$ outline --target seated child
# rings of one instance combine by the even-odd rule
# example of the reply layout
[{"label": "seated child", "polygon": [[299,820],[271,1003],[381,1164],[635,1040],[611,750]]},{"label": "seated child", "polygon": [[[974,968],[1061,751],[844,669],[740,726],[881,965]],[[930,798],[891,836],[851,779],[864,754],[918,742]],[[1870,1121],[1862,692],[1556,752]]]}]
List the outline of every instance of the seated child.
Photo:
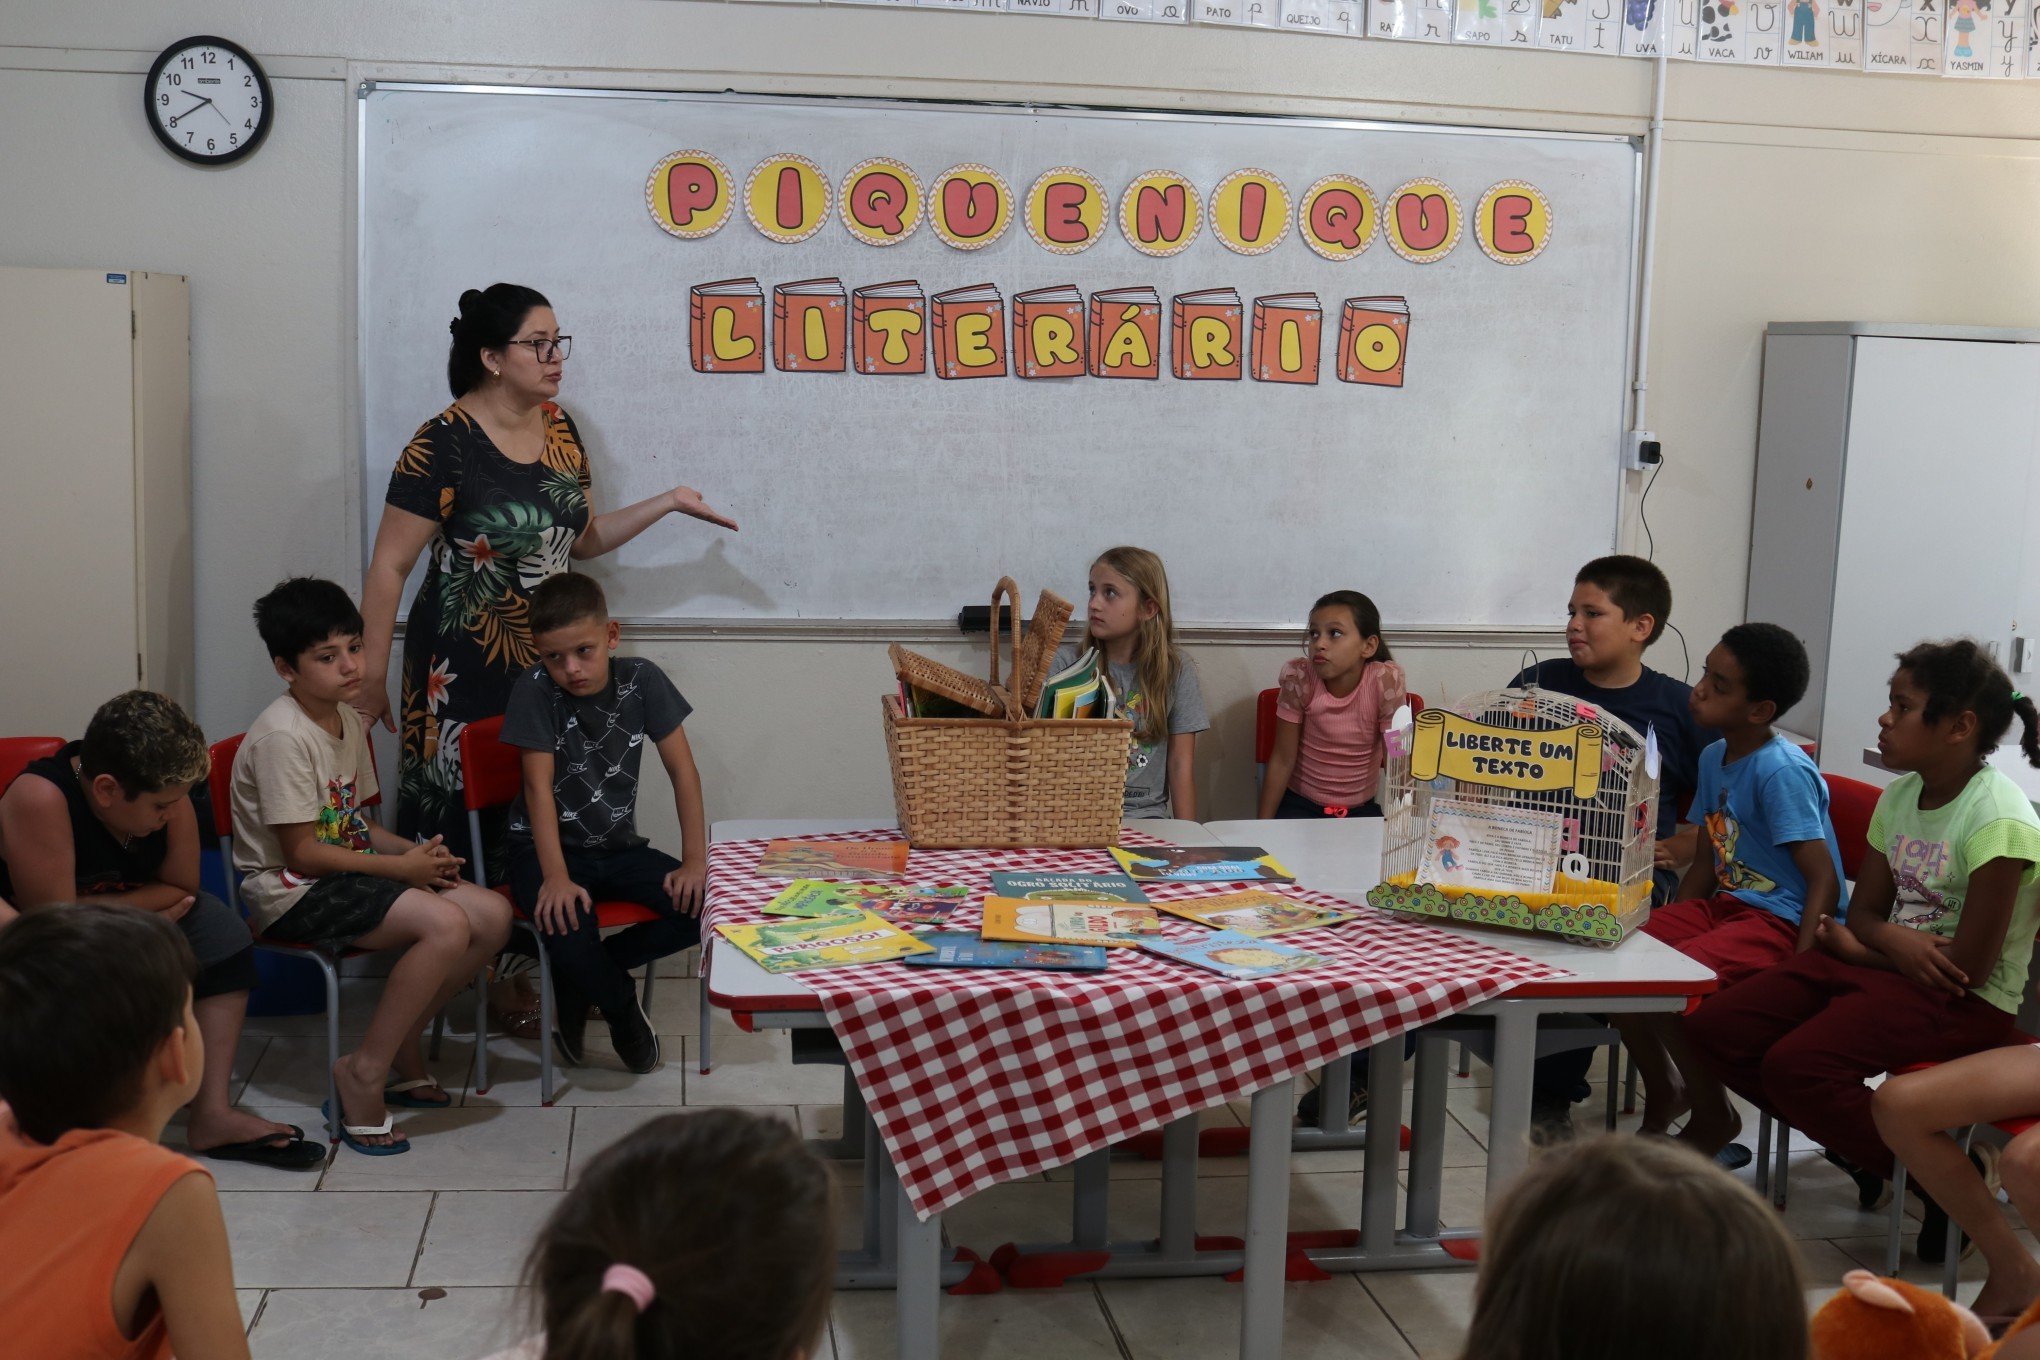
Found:
[{"label": "seated child", "polygon": [[1968,1157],[1945,1130],[2040,1114],[2040,1046],[2022,1043],[1965,1056],[1923,1071],[1889,1079],[1873,1094],[1872,1113],[1880,1139],[1907,1168],[1911,1182],[1941,1213],[1927,1215],[1920,1234],[1937,1260],[1945,1249],[1947,1216],[1975,1241],[1988,1266],[1988,1277],[1970,1307],[1988,1324],[2000,1324],[2020,1315],[2040,1297],[2040,1264],[2000,1209],[1976,1161],[1996,1153],[1996,1167],[2014,1206],[2028,1223],[2040,1214],[2040,1126],[2017,1134],[2001,1151],[1979,1138]]},{"label": "seated child", "polygon": [[249,1351],[236,1298],[228,1239],[212,1179],[198,1164],[157,1144],[168,1119],[198,1092],[205,1064],[191,982],[198,966],[184,936],[160,913],[102,904],[32,909],[0,932],[0,1125],[0,1243],[8,1244],[6,1269],[0,1272],[0,1318],[6,1319],[5,1353],[25,1357],[169,1360],[170,1355],[245,1360]]},{"label": "seated child", "polygon": [[0,895],[28,909],[57,903],[100,902],[158,914],[177,925],[198,960],[193,1006],[208,1059],[185,1132],[188,1147],[209,1157],[304,1170],[324,1166],[327,1146],[304,1140],[300,1130],[234,1109],[230,1100],[231,1071],[251,989],[257,980],[252,937],[239,912],[200,888],[200,832],[188,792],[207,775],[209,757],[203,733],[173,700],[159,694],[135,689],[113,698],[96,710],[81,740],[27,766],[0,798]]},{"label": "seated child", "polygon": [[[330,581],[296,577],[279,585],[255,604],[256,626],[288,691],[265,709],[246,734],[232,771],[233,853],[252,920],[265,939],[329,949],[400,950],[359,1046],[339,1059],[333,1069],[342,1108],[328,1112],[350,1147],[369,1155],[392,1155],[409,1150],[386,1110],[389,1103],[436,1109],[452,1102],[428,1072],[421,1044],[425,1025],[501,948],[509,932],[509,908],[499,895],[459,878],[460,862],[435,837],[415,844],[387,831],[362,814],[379,790],[361,719],[350,704],[363,685],[361,617],[344,590]],[[392,1069],[401,1080],[386,1087]]]},{"label": "seated child", "polygon": [[1469,1332],[1460,1360],[1633,1360],[1637,1357],[1738,1357],[1744,1360],[1804,1360],[1809,1351],[1808,1328],[1797,1251],[1775,1213],[1748,1187],[1705,1160],[1665,1140],[1603,1137],[1545,1155],[1532,1164],[1489,1215]]},{"label": "seated child", "polygon": [[[1773,719],[1802,699],[1809,679],[1809,663],[1801,641],[1777,624],[1747,623],[1729,629],[1707,655],[1689,704],[1696,723],[1724,734],[1701,754],[1690,819],[1704,827],[1710,848],[1697,853],[1672,903],[1653,911],[1643,931],[1712,968],[1724,988],[1814,946],[1819,921],[1840,915],[1845,904],[1840,853],[1828,812],[1828,789],[1811,757],[1772,728]],[[1685,1047],[1683,1017],[1667,1014],[1613,1016],[1647,1088],[1642,1131],[1662,1134],[1690,1110],[1696,1137],[1706,1138],[1734,1119],[1726,1091]]]},{"label": "seated child", "polygon": [[[1816,927],[1820,949],[1808,950],[1720,992],[1686,1020],[1687,1043],[1731,1089],[1876,1179],[1890,1179],[1893,1158],[1874,1125],[1868,1078],[1920,1062],[1944,1062],[2007,1042],[2024,991],[2040,908],[2040,816],[2014,782],[1984,760],[2018,717],[2026,758],[2040,766],[2035,707],[1976,642],[1921,643],[1899,657],[1879,726],[1878,749],[1887,768],[1906,772],[1880,796],[1868,832],[1872,853],[1861,864],[1845,925],[1826,919]],[[1700,1147],[1725,1143],[1740,1127],[1731,1108],[1728,1120],[1685,1132]]]},{"label": "seated child", "polygon": [[[521,749],[523,788],[511,812],[507,842],[509,881],[515,900],[531,913],[553,964],[557,1048],[569,1064],[580,1064],[589,1003],[603,1012],[617,1057],[634,1073],[650,1072],[660,1064],[660,1044],[629,975],[631,970],[696,944],[708,859],[701,783],[682,724],[692,709],[657,664],[639,657],[612,657],[621,635],[599,584],[587,575],[562,573],[545,580],[532,592],[530,626],[541,662],[512,683],[501,740]],[[655,747],[672,783],[682,831],[683,859],[649,847],[635,823],[641,753],[647,741]],[[648,907],[659,917],[602,937],[591,906],[598,900],[624,900]]]},{"label": "seated child", "polygon": [[790,1125],[730,1108],[666,1115],[641,1126],[596,1156],[541,1230],[524,1275],[542,1333],[492,1360],[638,1360],[642,1357],[687,1357],[691,1360],[807,1360],[823,1344],[835,1265],[831,1177]]},{"label": "seated child", "polygon": [[[1655,729],[1660,756],[1653,905],[1670,901],[1698,842],[1695,830],[1679,831],[1679,810],[1695,789],[1698,753],[1719,735],[1698,727],[1689,711],[1687,684],[1643,665],[1643,652],[1663,634],[1672,606],[1671,586],[1661,570],[1646,559],[1615,554],[1592,560],[1579,570],[1567,607],[1567,658],[1549,660],[1517,673],[1510,686],[1535,685],[1596,704],[1628,724],[1642,738]],[[1533,1084],[1533,1120],[1544,1138],[1570,1136],[1570,1105],[1591,1093],[1585,1078],[1595,1051],[1584,1047],[1538,1059]]]},{"label": "seated child", "polygon": [[1086,648],[1097,648],[1105,664],[1117,704],[1115,716],[1130,718],[1135,723],[1122,811],[1125,819],[1160,818],[1197,819],[1194,768],[1196,735],[1211,726],[1195,670],[1174,639],[1167,574],[1158,555],[1140,548],[1121,546],[1103,552],[1090,568],[1086,630],[1080,642],[1063,644],[1050,664],[1051,675],[1074,663]]},{"label": "seated child", "polygon": [[1380,636],[1380,613],[1369,597],[1356,591],[1337,591],[1322,596],[1311,609],[1306,640],[1307,655],[1285,662],[1278,681],[1277,729],[1260,794],[1257,816],[1263,819],[1358,815],[1379,817],[1378,789],[1383,761],[1383,735],[1405,697],[1404,674]]}]

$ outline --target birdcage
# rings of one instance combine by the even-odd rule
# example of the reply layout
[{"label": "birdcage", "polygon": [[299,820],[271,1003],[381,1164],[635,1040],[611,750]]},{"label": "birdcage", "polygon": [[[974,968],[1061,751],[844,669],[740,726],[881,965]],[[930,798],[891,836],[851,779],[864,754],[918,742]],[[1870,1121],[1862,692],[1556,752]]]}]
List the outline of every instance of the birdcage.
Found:
[{"label": "birdcage", "polygon": [[1655,745],[1605,709],[1572,696],[1533,687],[1476,694],[1449,709],[1433,707],[1390,733],[1384,783],[1383,881],[1367,894],[1370,903],[1389,912],[1542,932],[1585,943],[1612,947],[1639,928],[1649,916],[1658,790]]}]

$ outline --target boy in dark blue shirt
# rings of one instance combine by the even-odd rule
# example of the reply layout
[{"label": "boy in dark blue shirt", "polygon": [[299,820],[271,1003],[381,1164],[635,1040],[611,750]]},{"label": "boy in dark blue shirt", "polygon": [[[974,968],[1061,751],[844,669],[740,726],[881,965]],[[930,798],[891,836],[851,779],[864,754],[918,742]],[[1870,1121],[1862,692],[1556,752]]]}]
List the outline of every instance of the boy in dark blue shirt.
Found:
[{"label": "boy in dark blue shirt", "polygon": [[[1695,857],[1697,827],[1680,828],[1680,814],[1696,789],[1699,754],[1720,735],[1699,727],[1689,709],[1690,686],[1643,664],[1643,652],[1662,635],[1672,606],[1672,592],[1665,574],[1650,561],[1627,554],[1595,558],[1579,570],[1567,608],[1567,658],[1546,661],[1517,673],[1511,687],[1533,686],[1573,696],[1605,709],[1646,737],[1655,730],[1660,759],[1653,906],[1674,900],[1684,867]],[[1570,1135],[1570,1106],[1591,1093],[1585,1078],[1595,1050],[1583,1048],[1538,1059],[1533,1087],[1533,1125],[1545,1137]]]}]

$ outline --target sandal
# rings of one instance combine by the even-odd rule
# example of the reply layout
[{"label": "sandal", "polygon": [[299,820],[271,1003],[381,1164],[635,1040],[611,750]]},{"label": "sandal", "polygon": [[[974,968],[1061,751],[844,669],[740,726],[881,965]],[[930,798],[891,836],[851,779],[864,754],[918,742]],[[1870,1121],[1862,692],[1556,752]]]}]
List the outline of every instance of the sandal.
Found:
[{"label": "sandal", "polygon": [[439,1086],[435,1079],[427,1077],[398,1082],[384,1087],[385,1104],[410,1109],[445,1109],[453,1104],[452,1096],[441,1088],[441,1098],[435,1099],[410,1094],[420,1089]]},{"label": "sandal", "polygon": [[[377,1126],[357,1126],[344,1123],[344,1109],[340,1128],[342,1141],[355,1151],[364,1155],[378,1157],[398,1155],[410,1151],[408,1140],[386,1145],[368,1144],[357,1140],[365,1137],[384,1136],[394,1132],[393,1116],[386,1113],[385,1119]],[[322,1102],[321,1112],[331,1123],[331,1102]]]},{"label": "sandal", "polygon": [[307,1141],[301,1129],[289,1125],[289,1131],[275,1133],[256,1139],[220,1145],[204,1150],[199,1155],[223,1161],[240,1161],[287,1170],[308,1170],[322,1166],[326,1159],[327,1147]]}]

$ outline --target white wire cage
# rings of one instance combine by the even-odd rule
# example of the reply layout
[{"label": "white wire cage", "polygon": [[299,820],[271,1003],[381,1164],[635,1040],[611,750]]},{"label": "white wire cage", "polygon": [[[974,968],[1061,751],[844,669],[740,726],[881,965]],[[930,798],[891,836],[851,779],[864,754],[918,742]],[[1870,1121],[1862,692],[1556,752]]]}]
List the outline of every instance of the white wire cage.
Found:
[{"label": "white wire cage", "polygon": [[[1600,706],[1554,691],[1528,687],[1474,694],[1446,710],[1430,710],[1392,740],[1383,776],[1383,882],[1369,893],[1370,904],[1399,914],[1537,931],[1603,947],[1620,943],[1648,920],[1659,781],[1647,765],[1644,736]],[[1433,840],[1433,802],[1446,799],[1475,808],[1557,814],[1563,826],[1559,864],[1548,892],[1499,890],[1422,881],[1426,850]],[[1597,765],[1597,778],[1587,778],[1589,764]]]}]

